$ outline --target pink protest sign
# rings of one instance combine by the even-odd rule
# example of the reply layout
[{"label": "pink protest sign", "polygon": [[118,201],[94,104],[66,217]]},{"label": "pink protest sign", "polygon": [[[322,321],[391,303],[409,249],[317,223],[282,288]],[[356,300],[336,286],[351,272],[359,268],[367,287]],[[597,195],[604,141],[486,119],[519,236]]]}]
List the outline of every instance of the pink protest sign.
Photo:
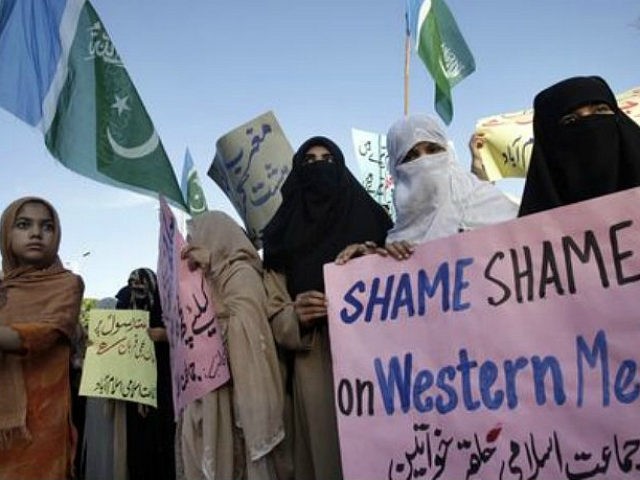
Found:
[{"label": "pink protest sign", "polygon": [[167,204],[161,196],[159,253],[158,266],[158,280],[163,311],[163,320],[167,328],[170,345],[173,395],[176,419],[186,405],[212,391],[227,382],[230,378],[227,355],[223,344],[214,309],[214,300],[210,295],[204,276],[200,270],[190,271],[186,261],[180,258],[180,253],[185,244],[183,237],[177,228],[175,218]]},{"label": "pink protest sign", "polygon": [[640,336],[640,212],[628,206],[640,204],[640,188],[420,245],[409,260],[398,261],[373,255],[351,261],[345,266],[325,265],[336,403],[345,480],[398,479],[540,479],[631,479],[640,476],[640,375],[638,371]]}]

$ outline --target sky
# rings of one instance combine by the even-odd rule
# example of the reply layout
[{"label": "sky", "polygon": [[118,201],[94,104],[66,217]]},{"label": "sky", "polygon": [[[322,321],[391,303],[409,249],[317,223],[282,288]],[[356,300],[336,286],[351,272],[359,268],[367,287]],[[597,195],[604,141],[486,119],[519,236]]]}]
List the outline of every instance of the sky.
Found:
[{"label": "sky", "polygon": [[[217,138],[266,111],[273,110],[294,149],[311,136],[322,134],[341,145],[350,168],[357,173],[350,131],[354,128],[384,133],[403,113],[404,37],[404,0],[191,0],[184,2],[161,0],[96,0],[92,3],[117,48],[180,178],[185,149],[190,148],[210,209],[220,209],[239,218],[220,189],[206,174],[214,155]],[[474,56],[477,70],[453,89],[454,118],[447,130],[455,144],[461,164],[469,165],[468,141],[479,118],[530,108],[536,93],[558,81],[574,75],[599,75],[606,79],[616,94],[640,85],[640,71],[636,65],[640,41],[640,3],[636,0],[446,0]],[[24,194],[48,198],[58,210],[62,223],[61,259],[84,277],[86,297],[99,298],[113,295],[125,284],[130,271],[139,267],[157,268],[158,202],[152,198],[92,181],[64,168],[45,149],[42,133],[0,109],[0,209]],[[434,84],[416,53],[411,55],[409,113],[433,113]],[[498,181],[498,186],[509,193],[520,194],[522,180]]]}]

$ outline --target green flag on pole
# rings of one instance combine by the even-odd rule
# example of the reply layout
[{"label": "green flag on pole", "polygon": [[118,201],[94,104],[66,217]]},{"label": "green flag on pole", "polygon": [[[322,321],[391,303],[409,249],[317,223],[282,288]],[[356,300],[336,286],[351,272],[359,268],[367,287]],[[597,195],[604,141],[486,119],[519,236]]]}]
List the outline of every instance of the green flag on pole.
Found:
[{"label": "green flag on pole", "polygon": [[453,117],[453,109],[451,91],[453,87],[475,70],[475,61],[449,9],[443,0],[424,0],[420,6],[417,21],[416,39],[418,54],[425,64],[435,82],[435,109],[446,124],[450,124]]},{"label": "green flag on pole", "polygon": [[68,168],[91,179],[154,196],[160,192],[176,206],[186,209],[175,173],[146,110],[107,32],[90,3],[84,0],[3,0],[0,4],[0,105],[24,121],[43,130],[47,149]]},{"label": "green flag on pole", "polygon": [[189,212],[192,217],[196,215],[207,211],[207,205],[204,193],[191,155],[188,148],[185,153],[182,175],[181,187],[185,201],[189,208]]}]

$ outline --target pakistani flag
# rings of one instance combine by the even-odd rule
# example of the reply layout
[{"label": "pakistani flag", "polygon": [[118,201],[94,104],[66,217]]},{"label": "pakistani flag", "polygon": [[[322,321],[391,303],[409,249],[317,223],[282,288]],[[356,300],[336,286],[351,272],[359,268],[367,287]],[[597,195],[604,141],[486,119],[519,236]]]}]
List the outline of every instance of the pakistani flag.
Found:
[{"label": "pakistani flag", "polygon": [[92,6],[86,0],[0,0],[0,105],[30,125],[39,127],[43,131],[47,148],[66,167],[80,174],[101,182],[152,195],[162,193],[177,206],[186,208],[174,171],[152,123],[114,45]]},{"label": "pakistani flag", "polygon": [[182,175],[181,188],[185,202],[189,209],[189,213],[193,216],[207,211],[207,205],[203,190],[189,150],[187,149],[185,154]]},{"label": "pakistani flag", "polygon": [[414,29],[418,54],[424,62],[436,84],[435,109],[446,124],[450,124],[453,116],[453,109],[451,93],[452,88],[475,70],[475,61],[449,9],[443,0],[409,0],[407,6],[407,16],[408,22],[416,22]]}]

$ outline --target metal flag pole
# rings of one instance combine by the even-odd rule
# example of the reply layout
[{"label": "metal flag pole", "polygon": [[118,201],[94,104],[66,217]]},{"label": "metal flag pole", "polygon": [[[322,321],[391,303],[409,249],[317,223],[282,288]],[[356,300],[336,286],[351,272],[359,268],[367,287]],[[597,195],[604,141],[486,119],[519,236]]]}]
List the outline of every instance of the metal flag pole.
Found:
[{"label": "metal flag pole", "polygon": [[410,32],[409,23],[408,10],[405,13],[405,20],[406,24],[405,33],[405,51],[404,74],[404,116],[408,115],[409,109],[409,79],[410,65],[411,43],[411,36]]}]

